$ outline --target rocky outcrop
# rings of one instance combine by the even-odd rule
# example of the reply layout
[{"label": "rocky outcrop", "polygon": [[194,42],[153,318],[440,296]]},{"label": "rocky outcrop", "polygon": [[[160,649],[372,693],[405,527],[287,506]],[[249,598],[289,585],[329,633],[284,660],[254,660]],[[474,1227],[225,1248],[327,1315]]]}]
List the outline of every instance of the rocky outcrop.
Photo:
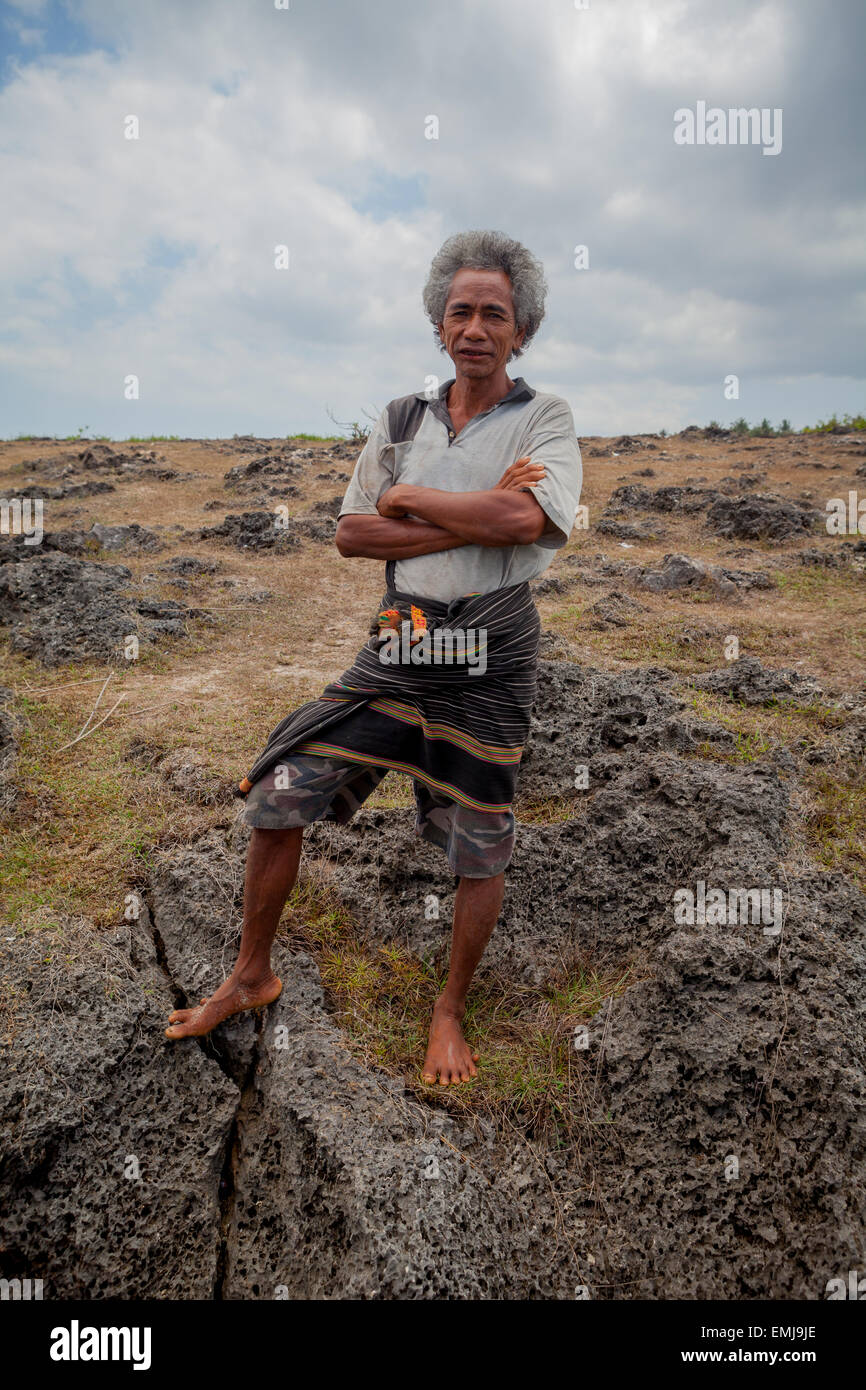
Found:
[{"label": "rocky outcrop", "polygon": [[164,549],[164,543],[153,530],[134,523],[127,525],[106,525],[95,523],[88,534],[95,540],[100,549],[122,553],[137,554],[154,554]]},{"label": "rocky outcrop", "polygon": [[697,688],[732,698],[749,705],[762,705],[784,700],[799,704],[808,703],[821,695],[821,688],[814,677],[791,668],[776,670],[765,668],[756,657],[742,657],[724,668],[691,678],[690,684]]},{"label": "rocky outcrop", "polygon": [[621,526],[623,516],[638,512],[689,514],[705,511],[707,526],[721,536],[752,540],[762,539],[777,541],[805,536],[812,530],[816,515],[813,509],[770,494],[752,494],[741,496],[727,496],[721,492],[694,484],[669,485],[651,489],[641,484],[629,483],[614,490],[609,499],[602,520],[607,528],[612,521]]},{"label": "rocky outcrop", "polygon": [[258,510],[239,514],[228,514],[218,526],[201,528],[197,535],[200,540],[212,539],[229,543],[241,550],[267,550],[277,552],[287,551],[298,546],[299,541],[290,524],[285,524],[275,512]]},{"label": "rocky outcrop", "polygon": [[711,530],[724,537],[752,540],[763,539],[777,541],[808,535],[813,528],[815,513],[810,509],[798,506],[784,499],[768,495],[754,495],[741,497],[719,497],[707,511],[707,523]]},{"label": "rocky outcrop", "polygon": [[308,450],[294,451],[290,450],[261,455],[245,463],[235,465],[224,474],[224,485],[226,489],[240,494],[254,492],[272,496],[299,496],[299,491],[295,481],[303,474],[306,460],[312,456]]},{"label": "rocky outcrop", "polygon": [[0,1089],[4,1149],[0,1172],[3,1238],[0,1265],[4,1277],[20,1277],[22,1271],[45,1281],[45,1297],[86,1299],[162,1297],[213,1298],[217,1286],[221,1248],[218,1193],[224,1158],[237,1106],[237,1088],[202,1047],[174,1050],[162,1036],[165,1015],[178,998],[159,963],[144,907],[138,920],[124,925],[111,940],[81,939],[81,925],[68,920],[64,928],[2,942],[5,994],[4,1061]]},{"label": "rocky outcrop", "polygon": [[[283,938],[275,961],[285,992],[265,1014],[231,1020],[206,1040],[169,1044],[161,1034],[170,1008],[196,1001],[220,983],[236,950],[246,834],[237,823],[213,829],[193,844],[158,850],[118,932],[101,940],[83,929],[3,943],[9,1015],[0,1109],[5,1134],[3,1275],[44,1277],[51,1297],[507,1299],[623,1298],[821,1299],[828,1280],[860,1265],[866,1123],[862,1112],[866,898],[846,878],[791,859],[788,831],[792,787],[771,764],[727,765],[693,756],[699,744],[731,738],[722,727],[695,717],[668,671],[611,674],[545,661],[520,795],[559,798],[570,814],[559,823],[521,825],[503,913],[481,967],[524,988],[553,989],[590,961],[618,973],[626,985],[585,1020],[585,1045],[575,1046],[569,1095],[579,1140],[548,1147],[417,1098],[401,1079],[360,1061],[331,1014],[314,959]],[[374,946],[395,942],[440,964],[445,956],[454,884],[441,853],[416,839],[406,811],[365,808],[348,827],[316,825],[307,838],[307,863]],[[736,692],[788,685],[794,702],[813,696],[788,674],[740,668]],[[682,897],[702,902],[721,889],[724,912],[683,914]],[[430,893],[441,902],[438,920],[424,913]]]},{"label": "rocky outcrop", "polygon": [[142,597],[131,588],[132,572],[124,565],[95,563],[54,551],[20,562],[0,565],[0,620],[11,627],[11,649],[37,659],[46,667],[95,657],[113,661],[123,660],[123,644],[131,634],[149,642],[186,635],[186,622],[193,612],[174,600],[159,600]]}]

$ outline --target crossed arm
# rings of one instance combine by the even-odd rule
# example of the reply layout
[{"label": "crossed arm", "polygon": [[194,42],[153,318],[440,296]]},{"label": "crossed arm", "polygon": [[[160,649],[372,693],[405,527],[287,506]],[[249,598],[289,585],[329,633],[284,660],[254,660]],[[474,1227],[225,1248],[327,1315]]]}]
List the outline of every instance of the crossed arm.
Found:
[{"label": "crossed arm", "polygon": [[511,464],[493,489],[471,492],[448,492],[439,489],[398,484],[389,488],[377,502],[378,516],[346,515],[338,521],[336,544],[341,556],[383,559],[404,559],[471,544],[496,547],[534,543],[546,526],[546,516],[531,490],[546,474],[542,464],[532,464],[528,455]]}]

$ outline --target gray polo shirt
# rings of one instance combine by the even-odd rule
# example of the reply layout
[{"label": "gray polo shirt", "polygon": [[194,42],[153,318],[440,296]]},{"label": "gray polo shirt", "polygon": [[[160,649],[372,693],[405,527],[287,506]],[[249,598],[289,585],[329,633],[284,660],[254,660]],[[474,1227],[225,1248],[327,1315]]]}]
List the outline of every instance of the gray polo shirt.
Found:
[{"label": "gray polo shirt", "polygon": [[376,502],[390,486],[400,483],[458,492],[493,489],[507,467],[525,454],[545,466],[546,476],[533,492],[547,517],[547,526],[536,543],[503,547],[466,546],[396,562],[395,579],[397,590],[446,601],[471,593],[485,593],[534,578],[548,568],[555,550],[565,544],[573,526],[582,484],[582,462],[570,408],[562,398],[536,391],[518,377],[507,395],[456,432],[444,398],[454,378],[442,384],[433,400],[422,392],[390,401],[372,428],[347,489],[339,515],[359,514],[376,515]]}]

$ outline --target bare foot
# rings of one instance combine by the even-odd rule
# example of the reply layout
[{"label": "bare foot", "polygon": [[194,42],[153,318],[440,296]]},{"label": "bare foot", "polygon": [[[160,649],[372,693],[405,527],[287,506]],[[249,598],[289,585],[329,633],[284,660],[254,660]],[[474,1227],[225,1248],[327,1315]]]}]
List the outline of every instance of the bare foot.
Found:
[{"label": "bare foot", "polygon": [[445,1086],[467,1081],[478,1073],[475,1064],[479,1059],[479,1053],[474,1053],[465,1040],[462,1029],[462,1014],[457,1014],[439,999],[435,1005],[430,1029],[428,1047],[421,1079],[427,1083],[435,1083],[438,1075],[440,1085]]},{"label": "bare foot", "polygon": [[242,983],[231,976],[208,998],[204,999],[198,1007],[173,1011],[169,1018],[170,1027],[165,1030],[165,1036],[172,1040],[205,1035],[227,1018],[241,1012],[270,1004],[278,998],[282,990],[281,981],[271,973],[254,984]]}]

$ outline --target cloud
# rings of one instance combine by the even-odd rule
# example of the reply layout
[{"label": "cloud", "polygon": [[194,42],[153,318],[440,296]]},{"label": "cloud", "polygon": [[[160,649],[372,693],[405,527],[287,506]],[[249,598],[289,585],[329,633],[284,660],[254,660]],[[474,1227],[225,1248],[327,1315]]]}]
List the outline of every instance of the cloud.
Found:
[{"label": "cloud", "polygon": [[[863,407],[861,282],[866,243],[858,63],[865,23],[860,4],[837,0],[833,24],[812,4],[597,1],[581,12],[558,0],[443,0],[434,11],[392,0],[371,5],[293,0],[289,11],[233,0],[150,0],[144,7],[16,2],[22,26],[46,30],[40,49],[20,38],[0,86],[0,171],[10,214],[0,222],[2,431],[69,432],[82,422],[111,434],[328,431],[327,407],[348,420],[447,371],[420,305],[428,261],[446,235],[466,226],[497,226],[526,242],[544,261],[551,287],[548,319],[519,369],[533,384],[567,397],[582,433],[621,432],[745,414],[789,417]],[[701,99],[711,104],[784,108],[784,151],[772,160],[753,147],[677,147],[672,113]],[[745,394],[735,408],[721,396],[724,377],[739,374]],[[126,402],[122,380],[131,372],[141,379],[141,400]],[[589,246],[590,269],[574,269],[574,247]],[[289,246],[289,270],[275,269],[275,246]],[[139,139],[123,138],[128,115],[139,120]],[[439,118],[439,140],[424,138],[429,115]]]}]

